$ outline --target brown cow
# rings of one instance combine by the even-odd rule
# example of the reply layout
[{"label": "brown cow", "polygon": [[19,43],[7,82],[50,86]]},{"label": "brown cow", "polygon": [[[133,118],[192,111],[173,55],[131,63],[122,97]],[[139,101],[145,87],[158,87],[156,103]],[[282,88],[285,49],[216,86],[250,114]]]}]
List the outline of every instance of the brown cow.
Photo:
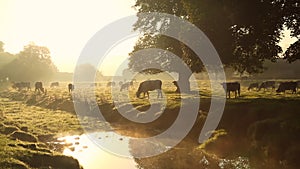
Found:
[{"label": "brown cow", "polygon": [[230,98],[230,93],[231,91],[235,92],[235,98],[237,97],[237,93],[240,98],[240,83],[236,82],[231,82],[225,83],[226,82],[220,84],[223,86],[223,87],[226,93],[226,99],[228,95],[230,99],[231,97]]},{"label": "brown cow", "polygon": [[136,95],[139,99],[140,98],[140,94],[143,93],[144,93],[144,98],[146,93],[147,94],[149,99],[149,91],[157,90],[158,93],[157,98],[159,98],[159,96],[163,97],[162,94],[161,90],[162,82],[161,80],[149,80],[145,81],[141,83],[140,84],[137,93],[136,91]]},{"label": "brown cow", "polygon": [[71,83],[68,84],[68,90],[70,94],[74,89],[74,85]]},{"label": "brown cow", "polygon": [[280,84],[277,90],[276,91],[277,93],[284,92],[284,94],[286,90],[290,90],[293,92],[291,93],[296,93],[297,86],[297,82],[292,82],[292,81],[290,82],[284,82],[280,83]]}]

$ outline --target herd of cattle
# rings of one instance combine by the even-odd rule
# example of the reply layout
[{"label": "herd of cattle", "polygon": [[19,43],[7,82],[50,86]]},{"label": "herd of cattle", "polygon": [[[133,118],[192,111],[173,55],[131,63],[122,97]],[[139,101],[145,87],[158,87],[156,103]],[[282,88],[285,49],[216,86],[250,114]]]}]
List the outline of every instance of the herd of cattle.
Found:
[{"label": "herd of cattle", "polygon": [[[15,81],[12,85],[12,88],[19,90],[19,91],[24,89],[29,90],[31,90],[31,87],[30,82],[16,82],[15,84]],[[35,82],[34,88],[35,86],[35,92],[44,93],[48,92],[47,91],[43,86],[43,83],[39,81],[40,82]],[[59,87],[59,82],[53,82],[50,84],[50,88],[57,87]],[[69,85],[68,83],[68,91],[71,92],[74,90],[74,85],[70,83]]]},{"label": "herd of cattle", "polygon": [[[285,94],[285,91],[292,91],[292,95],[294,93],[296,94],[298,88],[300,88],[300,81],[290,81],[286,82],[280,82],[279,85],[278,89],[275,91],[278,93],[284,92]],[[230,99],[230,92],[235,92],[235,96],[236,98],[238,94],[240,97],[240,83],[238,82],[230,82],[226,83],[221,83],[221,84],[226,92],[226,97],[228,96]],[[256,82],[257,83],[251,83],[248,88],[248,92],[249,91],[256,89],[258,91],[260,91],[262,89],[267,90],[265,89],[272,88],[272,90],[275,90],[275,86],[276,82],[274,81],[265,81],[260,84]]]},{"label": "herd of cattle", "polygon": [[[157,97],[163,97],[161,90],[162,90],[162,81],[160,80],[147,80],[140,83],[138,89],[136,93],[136,97],[140,98],[140,96],[143,92],[144,97],[147,95],[149,99],[149,91],[157,90]],[[233,92],[235,93],[235,97],[240,96],[241,90],[241,84],[238,82],[226,82],[220,84],[224,87],[224,89],[226,94],[226,98],[229,97],[230,99],[230,93]],[[280,82],[279,85],[278,89],[276,91],[277,93],[284,92],[288,90],[292,91],[292,94],[297,92],[297,89],[300,88],[300,81],[290,81],[286,82]],[[273,90],[275,90],[276,81],[265,81],[260,84],[256,82],[257,83],[251,83],[248,88],[248,91],[252,91],[254,90],[259,91],[263,89],[264,90],[271,88]],[[24,90],[22,89],[31,90],[30,83],[31,82],[20,82],[16,83],[13,83],[12,87],[18,90]],[[133,81],[124,83],[120,81],[119,83],[120,89],[120,91],[127,90],[131,87],[135,88],[134,87],[134,83]],[[47,91],[43,86],[43,82],[36,82],[34,86],[35,86],[35,92],[44,93],[48,92]],[[70,83],[69,83],[67,87],[68,87],[68,91],[71,93],[75,88],[74,84]],[[176,88],[175,92],[179,93],[180,92],[179,87],[177,81],[172,81]],[[51,88],[55,87],[59,87],[59,82],[52,82],[50,85]],[[116,83],[114,82],[108,82],[107,87],[111,86],[112,87],[116,85]],[[97,86],[97,82],[91,85]]]}]

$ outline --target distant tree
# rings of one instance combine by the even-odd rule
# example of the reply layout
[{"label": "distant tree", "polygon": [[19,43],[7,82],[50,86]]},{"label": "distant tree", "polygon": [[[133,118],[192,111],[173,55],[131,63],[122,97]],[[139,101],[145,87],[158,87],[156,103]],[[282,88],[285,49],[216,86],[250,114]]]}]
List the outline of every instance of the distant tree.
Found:
[{"label": "distant tree", "polygon": [[[103,77],[102,73],[98,70],[93,65],[86,63],[87,64],[82,64],[77,66],[75,69],[75,76],[76,80],[84,82],[91,82],[91,79],[94,79],[95,81],[103,79]],[[96,71],[96,75],[95,73]]]},{"label": "distant tree", "polygon": [[[263,61],[270,60],[274,62],[279,58],[278,54],[282,52],[281,47],[277,45],[281,38],[283,27],[285,26],[292,31],[292,36],[298,38],[298,41],[291,45],[284,55],[291,62],[299,59],[300,19],[300,5],[299,0],[226,0],[222,1],[212,0],[137,0],[135,6],[139,13],[156,12],[168,13],[188,20],[202,30],[209,38],[217,50],[224,65],[234,68],[239,72],[258,73],[264,70]],[[169,25],[168,18],[158,18],[145,17],[142,15],[137,15],[138,19],[134,26],[134,30],[138,30],[144,34],[136,43],[130,59],[129,67],[134,70],[139,70],[139,66],[145,66],[151,62],[161,63],[168,71],[179,72],[174,68],[170,67],[172,60],[164,60],[163,53],[159,56],[152,56],[151,59],[139,58],[133,54],[138,50],[150,48],[159,48],[170,51],[180,57],[190,68],[192,72],[202,72],[203,64],[186,45],[171,38],[157,34],[160,30],[167,30]],[[189,75],[184,73],[179,76],[179,81],[185,81],[189,79]],[[188,82],[187,82],[183,91],[189,91]],[[148,70],[149,73],[157,73],[156,70]]]},{"label": "distant tree", "polygon": [[38,46],[33,43],[30,43],[30,44],[24,47],[23,51],[22,51],[18,54],[17,55],[16,59],[2,67],[1,72],[2,76],[4,76],[8,77],[13,81],[28,81],[45,80],[51,78],[51,77],[57,70],[56,66],[53,63],[51,59],[50,52],[48,48],[43,46]]},{"label": "distant tree", "polygon": [[[5,65],[9,63],[15,59],[16,57],[15,55],[8,52],[5,52],[4,48],[4,44],[1,40],[0,42],[0,69]],[[2,72],[0,72],[0,76],[2,76]],[[7,78],[5,77],[0,77],[0,78],[4,79],[2,78]]]},{"label": "distant tree", "polygon": [[1,40],[0,43],[0,53],[4,52],[4,44]]}]

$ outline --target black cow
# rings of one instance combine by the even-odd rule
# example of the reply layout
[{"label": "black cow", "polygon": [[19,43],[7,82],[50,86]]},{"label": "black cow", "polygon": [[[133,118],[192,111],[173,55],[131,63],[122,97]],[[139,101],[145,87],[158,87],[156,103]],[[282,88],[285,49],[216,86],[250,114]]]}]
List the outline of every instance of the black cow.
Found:
[{"label": "black cow", "polygon": [[259,92],[263,87],[265,91],[267,89],[269,88],[272,88],[273,91],[275,88],[275,81],[265,81],[264,83],[263,81],[258,90]]},{"label": "black cow", "polygon": [[40,92],[45,93],[45,88],[44,90],[42,82],[36,82],[35,85],[35,92],[38,92],[36,91]]},{"label": "black cow", "polygon": [[300,81],[297,81],[297,87],[299,90],[300,86]]},{"label": "black cow", "polygon": [[59,82],[52,82],[50,85],[50,87],[59,87]]},{"label": "black cow", "polygon": [[291,93],[296,93],[297,86],[297,82],[292,82],[292,81],[290,82],[284,82],[280,83],[280,84],[277,90],[276,91],[277,93],[284,92],[284,94],[286,90],[290,90],[293,92]]},{"label": "black cow", "polygon": [[70,94],[74,89],[75,88],[73,84],[71,83],[68,84],[68,90]]},{"label": "black cow", "polygon": [[235,92],[235,98],[237,97],[237,93],[239,97],[240,95],[240,83],[236,82],[231,82],[225,83],[226,82],[220,84],[223,86],[223,87],[226,93],[226,99],[228,95],[229,98],[232,98],[230,97],[230,93],[231,91]]},{"label": "black cow", "polygon": [[259,83],[251,83],[248,88],[248,92],[249,91],[255,88],[258,89],[259,87]]},{"label": "black cow", "polygon": [[24,88],[28,90],[31,90],[30,83],[31,82],[19,82],[17,83],[13,83],[12,87],[15,89],[20,90],[24,89]]},{"label": "black cow", "polygon": [[176,91],[174,92],[179,93],[180,93],[180,89],[177,81],[173,81],[172,83],[176,86]]},{"label": "black cow", "polygon": [[159,98],[159,96],[163,97],[162,94],[161,90],[162,82],[161,80],[146,80],[148,81],[141,82],[137,91],[136,94],[137,97],[140,98],[140,94],[143,93],[145,98],[145,94],[147,94],[149,99],[149,91],[157,90],[158,93],[157,98]]}]

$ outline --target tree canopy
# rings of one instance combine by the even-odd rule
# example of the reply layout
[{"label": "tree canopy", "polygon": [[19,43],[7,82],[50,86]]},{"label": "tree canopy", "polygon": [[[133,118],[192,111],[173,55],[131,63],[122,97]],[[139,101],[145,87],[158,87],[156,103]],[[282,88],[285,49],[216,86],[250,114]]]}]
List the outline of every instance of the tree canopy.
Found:
[{"label": "tree canopy", "polygon": [[57,70],[56,66],[53,63],[51,59],[50,52],[48,48],[43,46],[38,46],[33,43],[30,44],[24,47],[23,51],[17,54],[15,58],[10,62],[4,65],[0,68],[0,74],[1,78],[4,78],[9,77],[10,80],[15,81],[31,81],[42,80],[50,78]]},{"label": "tree canopy", "polygon": [[[165,21],[169,18],[159,20],[155,18],[145,17],[139,13],[158,12],[171,14],[186,19],[195,25],[207,35],[219,54],[220,58],[224,65],[232,67],[239,72],[258,73],[264,70],[263,63],[266,59],[275,62],[278,58],[282,50],[278,43],[281,39],[283,34],[282,32],[285,26],[292,32],[291,36],[296,37],[298,40],[290,46],[283,56],[287,61],[292,62],[300,58],[299,48],[300,28],[300,0],[221,0],[223,1],[216,0],[137,0],[134,7],[138,10],[138,19],[133,28],[140,31],[143,34],[136,43],[131,55],[129,66],[132,69],[137,71],[140,66],[146,66],[148,59],[138,58],[141,57],[132,55],[141,49],[154,48],[159,48],[170,51],[180,57],[190,67],[192,72],[198,72],[202,71],[203,65],[194,52],[184,44],[174,39],[153,32],[160,29],[168,29],[169,24]],[[171,62],[168,60],[163,60],[163,57],[157,56],[153,56],[150,62],[161,62],[159,63]],[[167,68],[168,64],[164,64],[167,70],[176,72],[176,70]]]}]

